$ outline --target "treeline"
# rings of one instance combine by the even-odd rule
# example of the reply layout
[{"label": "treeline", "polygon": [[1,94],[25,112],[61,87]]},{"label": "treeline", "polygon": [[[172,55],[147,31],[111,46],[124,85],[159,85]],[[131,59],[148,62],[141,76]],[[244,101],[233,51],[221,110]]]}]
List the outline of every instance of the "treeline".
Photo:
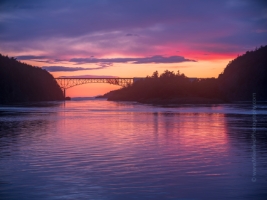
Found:
[{"label": "treeline", "polygon": [[52,75],[45,70],[17,61],[15,58],[11,58],[4,56],[0,54],[0,103],[3,104],[19,102],[38,101],[43,101],[62,100],[64,99],[62,91],[57,83],[54,79]]},{"label": "treeline", "polygon": [[176,73],[167,70],[163,73],[159,75],[157,71],[147,78],[137,81],[130,86],[108,93],[108,100],[117,100],[134,101],[155,103],[159,102],[186,103],[217,103],[247,100],[252,100],[252,93],[256,93],[257,99],[260,100],[267,100],[267,45],[238,57],[229,63],[222,74],[220,74],[218,78],[194,79],[188,78],[184,74]]},{"label": "treeline", "polygon": [[[151,101],[155,103],[170,100],[175,100],[180,102],[182,97],[184,101],[180,103],[185,103],[190,100],[193,103],[197,101],[202,103],[207,102],[203,99],[211,99],[217,102],[221,97],[218,91],[218,83],[217,79],[213,78],[203,79],[191,79],[187,77],[183,74],[180,74],[179,71],[176,73],[167,70],[159,76],[157,71],[153,73],[153,75],[141,80],[137,81],[130,86],[109,93],[108,98],[110,100],[119,100],[130,101],[149,102]],[[192,101],[194,98],[196,101]]]}]

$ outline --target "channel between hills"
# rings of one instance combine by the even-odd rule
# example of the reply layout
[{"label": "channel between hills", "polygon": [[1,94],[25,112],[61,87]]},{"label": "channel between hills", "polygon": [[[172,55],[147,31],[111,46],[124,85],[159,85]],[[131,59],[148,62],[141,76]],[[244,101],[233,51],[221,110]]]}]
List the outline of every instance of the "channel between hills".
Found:
[{"label": "channel between hills", "polygon": [[[115,91],[111,91],[101,97],[106,98],[111,101],[134,101],[142,103],[161,104],[209,104],[230,103],[238,101],[251,101],[256,99],[258,101],[267,101],[267,46],[263,46],[252,51],[248,51],[242,55],[229,62],[222,73],[216,78],[190,78],[180,72],[166,71],[161,74],[155,71],[152,75],[134,82],[132,84]],[[51,74],[47,71],[38,67],[34,67],[16,60],[0,54],[0,104],[7,104],[21,102],[44,101],[65,100],[63,92],[57,82]]]}]

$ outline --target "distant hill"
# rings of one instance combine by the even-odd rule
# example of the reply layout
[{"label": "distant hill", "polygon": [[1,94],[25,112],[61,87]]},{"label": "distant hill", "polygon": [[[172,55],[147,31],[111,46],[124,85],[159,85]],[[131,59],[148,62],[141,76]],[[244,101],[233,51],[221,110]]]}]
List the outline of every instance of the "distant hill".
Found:
[{"label": "distant hill", "polygon": [[197,103],[220,103],[238,101],[247,101],[252,100],[252,93],[256,93],[257,100],[263,100],[267,101],[267,45],[253,51],[247,52],[243,55],[239,56],[228,64],[222,74],[217,78],[197,79],[193,80],[185,76],[184,74],[176,73],[166,70],[163,74],[159,75],[157,71],[151,76],[149,76],[145,79],[136,82],[130,86],[125,88],[110,92],[105,95],[110,100],[131,101],[135,101],[147,103],[171,104],[190,103],[194,104]]},{"label": "distant hill", "polygon": [[57,83],[54,79],[52,75],[45,70],[17,61],[15,58],[11,58],[4,56],[0,54],[0,103],[3,104],[20,102],[37,101],[43,101],[62,100],[64,99],[62,91]]}]

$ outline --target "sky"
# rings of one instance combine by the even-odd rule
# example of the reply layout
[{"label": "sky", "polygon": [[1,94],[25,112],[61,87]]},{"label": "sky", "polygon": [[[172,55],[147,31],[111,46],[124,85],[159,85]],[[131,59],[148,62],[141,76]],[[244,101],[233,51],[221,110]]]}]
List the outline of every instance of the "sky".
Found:
[{"label": "sky", "polygon": [[[166,70],[183,73],[187,76],[203,78],[210,77],[217,77],[231,60],[247,51],[252,50],[261,46],[267,45],[267,1],[253,0],[207,0],[203,1],[191,0],[45,0],[41,1],[31,0],[0,0],[0,53],[17,59],[23,62],[46,69],[55,77],[65,76],[90,77],[115,77],[145,77],[157,70],[160,74]],[[98,83],[83,85],[71,88],[67,92],[67,96],[93,96],[103,94],[111,90],[118,89],[119,86]]]}]

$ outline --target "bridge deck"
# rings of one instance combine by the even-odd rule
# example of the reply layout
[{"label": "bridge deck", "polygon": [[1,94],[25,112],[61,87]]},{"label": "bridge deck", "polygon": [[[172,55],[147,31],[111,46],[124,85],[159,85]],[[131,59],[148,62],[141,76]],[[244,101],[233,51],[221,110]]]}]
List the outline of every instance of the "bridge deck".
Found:
[{"label": "bridge deck", "polygon": [[55,79],[62,89],[66,89],[79,85],[90,83],[107,83],[117,85],[124,87],[125,87],[132,84],[134,80],[134,78],[55,78]]}]

